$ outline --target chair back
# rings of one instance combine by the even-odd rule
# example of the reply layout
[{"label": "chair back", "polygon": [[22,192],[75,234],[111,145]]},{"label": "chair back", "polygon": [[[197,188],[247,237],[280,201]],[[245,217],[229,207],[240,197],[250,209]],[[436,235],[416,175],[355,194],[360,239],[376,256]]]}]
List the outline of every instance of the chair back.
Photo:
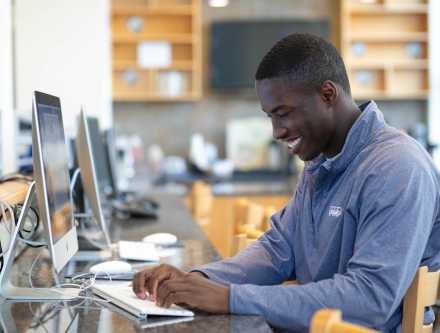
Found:
[{"label": "chair back", "polygon": [[353,324],[342,321],[342,314],[340,310],[334,309],[321,309],[316,312],[313,316],[311,322],[309,333],[377,333],[377,331]]},{"label": "chair back", "polygon": [[210,216],[213,204],[213,196],[212,192],[211,185],[205,183],[201,181],[196,181],[193,185],[192,191],[193,211],[193,216],[197,223],[202,224],[206,224],[210,223]]},{"label": "chair back", "polygon": [[438,291],[440,271],[434,272],[428,272],[428,266],[423,266],[418,269],[412,283],[406,293],[403,300],[403,307],[402,330],[403,333],[431,333],[433,330],[433,324],[423,326],[424,312],[425,307],[434,305],[439,297]]}]

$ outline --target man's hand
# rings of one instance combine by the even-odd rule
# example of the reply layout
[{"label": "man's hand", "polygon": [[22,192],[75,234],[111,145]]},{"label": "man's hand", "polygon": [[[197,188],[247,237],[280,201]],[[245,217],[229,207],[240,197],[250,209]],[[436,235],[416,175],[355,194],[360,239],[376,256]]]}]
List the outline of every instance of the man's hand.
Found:
[{"label": "man's hand", "polygon": [[185,303],[192,307],[212,313],[217,314],[226,314],[230,312],[229,304],[230,296],[230,288],[216,283],[202,276],[201,274],[190,273],[176,279],[163,281],[158,289],[157,293],[156,302],[158,306],[168,308],[173,304]]},{"label": "man's hand", "polygon": [[159,266],[146,269],[136,274],[133,279],[133,291],[140,299],[146,299],[146,292],[149,292],[151,301],[155,301],[158,306],[169,308],[173,304],[185,303],[191,306],[211,313],[220,314],[224,314],[229,313],[229,308],[230,288],[213,282],[207,279],[205,275],[199,272],[187,273],[170,265],[164,264]]},{"label": "man's hand", "polygon": [[159,284],[166,280],[171,279],[175,279],[184,275],[187,273],[179,269],[167,264],[162,264],[162,265],[149,268],[142,271],[136,274],[133,279],[132,286],[133,292],[141,299],[145,300],[147,296],[146,297],[146,292],[149,292],[151,301],[156,301],[156,295]]}]

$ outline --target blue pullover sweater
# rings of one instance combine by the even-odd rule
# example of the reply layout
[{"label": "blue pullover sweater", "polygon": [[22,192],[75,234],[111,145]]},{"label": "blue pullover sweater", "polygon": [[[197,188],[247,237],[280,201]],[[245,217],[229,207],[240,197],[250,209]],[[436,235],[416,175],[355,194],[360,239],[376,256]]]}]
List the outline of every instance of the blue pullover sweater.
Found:
[{"label": "blue pullover sweater", "polygon": [[[251,314],[263,316],[269,324],[283,331],[307,332],[312,315],[320,308],[337,308],[342,310],[344,320],[387,332],[399,331],[402,314],[402,299],[419,266],[427,265],[430,271],[440,270],[440,200],[439,171],[426,151],[411,137],[387,125],[375,103],[371,101],[360,106],[362,113],[350,130],[341,153],[328,160],[322,155],[306,164],[294,194],[288,205],[271,218],[271,229],[234,257],[195,268],[213,281],[230,287],[230,310],[232,314]],[[288,279],[298,279],[299,285],[283,286],[279,284]]]}]

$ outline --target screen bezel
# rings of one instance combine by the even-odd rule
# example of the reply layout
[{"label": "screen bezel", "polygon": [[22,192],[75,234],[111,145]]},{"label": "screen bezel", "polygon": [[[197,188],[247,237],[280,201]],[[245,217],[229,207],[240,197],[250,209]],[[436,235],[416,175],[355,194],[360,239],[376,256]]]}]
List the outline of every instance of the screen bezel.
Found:
[{"label": "screen bezel", "polygon": [[[33,97],[32,128],[32,137],[34,176],[40,214],[47,246],[51,256],[54,269],[58,274],[65,265],[74,255],[78,249],[77,233],[74,221],[73,209],[71,208],[71,229],[65,234],[55,243],[52,230],[51,215],[49,205],[48,189],[47,178],[44,170],[44,160],[41,137],[41,125],[39,116],[41,112],[38,107],[39,103],[50,107],[59,109],[59,118],[62,124],[62,116],[60,98],[35,91]],[[70,189],[70,178],[65,185],[68,190],[68,196],[71,207],[73,204]],[[60,129],[60,134],[65,142],[64,130],[63,125]],[[68,165],[66,163],[66,174],[69,175]],[[66,160],[67,162],[67,146],[65,149]]]}]

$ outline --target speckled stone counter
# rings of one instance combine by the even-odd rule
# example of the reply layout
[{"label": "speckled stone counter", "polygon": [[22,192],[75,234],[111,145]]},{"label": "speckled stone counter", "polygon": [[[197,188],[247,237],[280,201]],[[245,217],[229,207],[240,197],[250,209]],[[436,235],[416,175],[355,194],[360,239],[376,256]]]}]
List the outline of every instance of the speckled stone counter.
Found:
[{"label": "speckled stone counter", "polygon": [[[196,310],[195,318],[153,317],[142,320],[111,304],[86,300],[80,300],[65,302],[18,302],[0,299],[0,332],[16,333],[29,332],[91,332],[95,333],[108,332],[118,333],[141,332],[249,332],[273,332],[263,318],[258,316],[212,315]],[[161,259],[161,262],[169,263],[187,271],[199,265],[221,259],[219,255],[201,228],[197,225],[179,197],[166,195],[154,197],[160,204],[158,220],[147,219],[113,220],[110,225],[110,235],[113,243],[120,239],[140,241],[146,235],[158,232],[169,232],[175,234],[185,246],[181,248],[173,248],[170,256]],[[62,282],[64,274],[83,271],[97,262],[70,261],[59,275],[53,274],[48,252],[44,251],[38,260],[32,273],[32,281],[35,287],[51,286]],[[28,248],[15,262],[12,270],[11,283],[21,286],[29,286],[29,269],[41,249]]]}]

